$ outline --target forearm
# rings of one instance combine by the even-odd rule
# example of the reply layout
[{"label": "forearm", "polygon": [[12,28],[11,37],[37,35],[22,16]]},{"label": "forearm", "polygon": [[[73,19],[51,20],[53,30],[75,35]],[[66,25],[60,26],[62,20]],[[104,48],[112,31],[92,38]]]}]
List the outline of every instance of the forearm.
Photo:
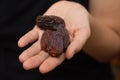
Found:
[{"label": "forearm", "polygon": [[101,62],[105,62],[110,60],[112,58],[120,53],[120,44],[119,40],[120,42],[120,38],[119,35],[111,28],[107,26],[110,26],[101,21],[97,19],[92,16],[90,16],[90,21],[91,31],[91,35],[86,44],[84,47],[84,49],[88,54],[96,59]]},{"label": "forearm", "polygon": [[119,9],[120,5],[120,1],[118,0],[109,0],[111,1],[107,0],[106,1],[102,0],[90,0],[90,23],[91,31],[91,35],[89,39],[84,47],[84,49],[88,54],[92,56],[99,61],[103,62],[108,61],[120,53],[120,26],[119,28],[120,24],[119,22],[120,20],[120,11]]}]

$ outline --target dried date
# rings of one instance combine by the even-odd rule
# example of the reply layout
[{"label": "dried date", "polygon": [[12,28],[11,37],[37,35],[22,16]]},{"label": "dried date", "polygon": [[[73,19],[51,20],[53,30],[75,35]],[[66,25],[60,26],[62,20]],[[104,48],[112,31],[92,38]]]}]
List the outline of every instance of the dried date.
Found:
[{"label": "dried date", "polygon": [[57,30],[59,26],[60,27],[65,27],[65,23],[64,20],[59,17],[51,15],[49,16],[45,15],[47,16],[37,16],[36,22],[37,26],[41,28],[42,29],[47,30],[45,29],[53,30]]},{"label": "dried date", "polygon": [[70,42],[70,40],[68,32],[66,28],[65,27],[65,23],[63,19],[57,16],[51,15],[47,16],[47,15],[43,16],[38,16],[36,20],[36,24],[39,28],[44,30],[44,32],[41,39],[41,49],[49,53],[49,55],[54,56],[52,57],[57,57],[61,55],[61,54],[65,52]]}]

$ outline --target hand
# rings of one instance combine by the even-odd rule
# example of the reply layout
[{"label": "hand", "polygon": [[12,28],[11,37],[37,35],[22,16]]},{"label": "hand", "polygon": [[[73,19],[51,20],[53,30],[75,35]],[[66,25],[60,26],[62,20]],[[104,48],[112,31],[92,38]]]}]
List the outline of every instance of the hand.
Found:
[{"label": "hand", "polygon": [[68,31],[70,36],[71,42],[67,49],[65,54],[63,54],[58,58],[52,57],[48,55],[49,54],[41,50],[40,42],[41,38],[42,35],[44,31],[41,30],[36,26],[30,31],[22,37],[20,39],[18,42],[19,47],[23,47],[27,45],[32,42],[35,42],[29,48],[22,52],[22,53],[19,57],[20,61],[23,63],[23,67],[27,70],[34,68],[39,67],[40,72],[44,73],[48,72],[52,70],[63,62],[66,58],[68,59],[72,58],[72,56],[76,53],[81,50],[85,43],[88,38],[89,38],[90,34],[89,20],[88,13],[85,8],[84,8],[79,4],[74,2],[66,1],[60,1],[54,4],[46,11],[44,15],[55,15],[60,17],[64,19],[66,24],[66,27]]}]

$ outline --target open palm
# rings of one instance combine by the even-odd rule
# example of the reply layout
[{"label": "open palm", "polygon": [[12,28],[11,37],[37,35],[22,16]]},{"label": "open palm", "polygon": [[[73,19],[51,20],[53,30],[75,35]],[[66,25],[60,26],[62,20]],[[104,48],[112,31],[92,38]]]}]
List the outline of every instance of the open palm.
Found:
[{"label": "open palm", "polygon": [[27,45],[32,42],[35,42],[29,48],[22,52],[22,53],[19,57],[20,61],[23,63],[23,67],[27,70],[34,68],[39,67],[40,72],[44,73],[48,72],[52,70],[63,62],[66,58],[68,59],[72,58],[72,56],[76,53],[81,50],[87,39],[89,38],[90,34],[89,20],[88,13],[85,8],[84,8],[79,4],[74,2],[66,1],[59,1],[51,6],[44,14],[45,15],[55,15],[60,17],[64,19],[66,24],[66,27],[68,31],[70,36],[71,42],[66,51],[65,54],[63,54],[59,57],[58,58],[49,56],[48,53],[47,53],[42,50],[41,49],[40,43],[41,37],[44,31],[39,29],[36,25],[32,30],[27,33],[22,37],[20,39],[18,42],[19,47],[23,47]]}]

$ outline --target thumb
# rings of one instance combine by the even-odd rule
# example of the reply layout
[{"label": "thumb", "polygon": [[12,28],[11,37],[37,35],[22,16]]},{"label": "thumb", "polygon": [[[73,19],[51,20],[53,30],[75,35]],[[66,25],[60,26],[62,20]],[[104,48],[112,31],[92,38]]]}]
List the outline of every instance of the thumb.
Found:
[{"label": "thumb", "polygon": [[82,30],[78,30],[74,32],[73,40],[71,42],[66,51],[66,57],[67,59],[71,59],[75,53],[79,52],[82,48],[89,37],[90,34],[88,30],[84,29],[80,29]]}]

